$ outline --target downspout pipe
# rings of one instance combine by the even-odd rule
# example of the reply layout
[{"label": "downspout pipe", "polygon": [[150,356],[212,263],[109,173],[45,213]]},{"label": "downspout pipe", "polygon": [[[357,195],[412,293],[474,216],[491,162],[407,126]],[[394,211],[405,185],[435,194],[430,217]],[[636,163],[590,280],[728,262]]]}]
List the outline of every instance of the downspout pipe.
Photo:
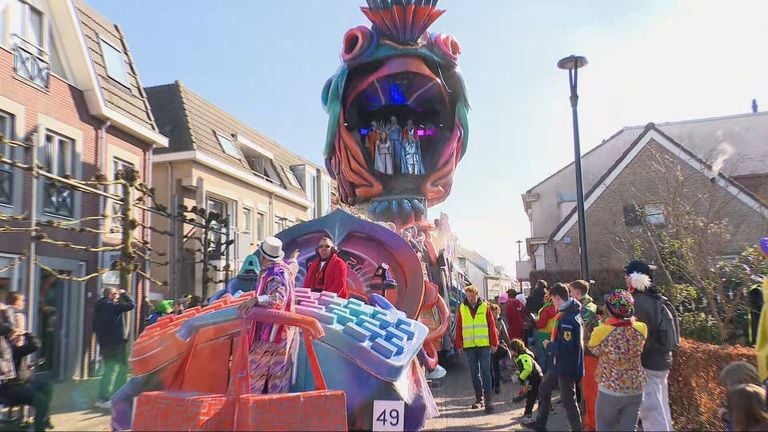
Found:
[{"label": "downspout pipe", "polygon": [[[107,163],[106,150],[106,131],[111,125],[111,121],[107,120],[97,130],[98,155],[97,170],[106,175],[106,167]],[[106,232],[107,224],[107,219],[100,219],[100,226],[99,230],[103,233],[98,234],[97,245],[98,248],[103,247],[104,240],[104,236],[103,232]],[[106,206],[106,198],[101,196],[99,200],[99,216],[104,215]],[[96,300],[100,297],[103,286],[101,276],[97,280],[97,287]],[[103,261],[103,256],[104,252],[98,252],[98,259],[97,268],[101,268]],[[102,186],[102,190],[109,188],[106,186]]]}]

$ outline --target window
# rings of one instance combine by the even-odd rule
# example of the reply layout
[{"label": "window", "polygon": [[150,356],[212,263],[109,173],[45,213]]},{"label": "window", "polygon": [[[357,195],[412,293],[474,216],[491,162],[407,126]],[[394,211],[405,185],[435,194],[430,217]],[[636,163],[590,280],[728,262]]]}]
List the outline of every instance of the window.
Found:
[{"label": "window", "polygon": [[42,48],[43,38],[42,29],[43,31],[43,16],[42,12],[26,3],[22,2],[21,5],[21,35],[25,42],[32,45],[37,48]]},{"label": "window", "polygon": [[307,199],[314,204],[314,217],[317,217],[319,211],[316,199],[317,181],[316,174],[312,173],[308,173],[308,179],[306,191]]},{"label": "window", "polygon": [[331,186],[329,181],[323,181],[322,190],[322,216],[326,215],[326,214],[330,213],[331,209]]},{"label": "window", "polygon": [[301,187],[293,172],[289,167],[283,166],[282,168],[285,175],[291,185],[296,188],[300,188]]},{"label": "window", "polygon": [[[11,205],[13,192],[13,171],[11,165],[0,163],[0,203]],[[0,135],[6,139],[13,139],[14,135],[13,127],[14,123],[14,115],[0,111]],[[14,147],[9,144],[0,142],[0,156],[7,159],[13,159],[13,151]]]},{"label": "window", "polygon": [[632,204],[628,204],[623,206],[624,221],[625,225],[630,227],[637,226],[641,225],[641,221],[640,214],[636,205]]},{"label": "window", "polygon": [[[211,258],[217,258],[224,254],[223,245],[224,239],[222,238],[228,227],[223,225],[218,222],[213,221],[210,226],[210,230],[208,234],[208,252],[214,256]],[[226,202],[213,198],[209,197],[207,201],[207,210],[209,213],[214,212],[220,214],[222,220],[228,216],[228,208]]]},{"label": "window", "polygon": [[251,233],[252,231],[252,211],[251,209],[247,207],[243,207],[243,217],[242,232],[245,233]]},{"label": "window", "polygon": [[274,234],[272,235],[276,235],[280,232],[289,227],[289,221],[287,218],[283,217],[276,216],[275,218],[274,225]]},{"label": "window", "polygon": [[[47,130],[44,137],[44,142],[40,149],[40,162],[43,170],[55,175],[66,178],[74,177],[75,146],[73,140]],[[43,211],[48,214],[70,218],[74,216],[74,192],[70,187],[58,184],[51,180],[46,178],[43,184]]]},{"label": "window", "polygon": [[266,217],[265,213],[258,212],[256,216],[256,236],[258,241],[264,240],[265,236],[265,225]]},{"label": "window", "polygon": [[103,39],[100,39],[100,44],[106,70],[108,77],[130,89],[130,82],[126,67],[126,61],[123,52],[108,42]]},{"label": "window", "polygon": [[232,139],[222,134],[216,133],[217,140],[222,148],[226,154],[235,158],[240,159],[240,153],[237,148]]},{"label": "window", "polygon": [[[110,232],[114,233],[122,231],[122,219],[119,217],[122,213],[122,203],[115,201],[111,201],[111,209],[112,215],[110,227]],[[113,179],[117,180],[121,171],[131,170],[135,169],[133,164],[116,157],[114,157],[112,165]],[[119,185],[111,185],[111,193],[117,195],[122,195],[122,187]]]},{"label": "window", "polygon": [[273,161],[263,156],[247,156],[246,160],[253,173],[258,176],[275,184],[282,185],[282,183],[278,175]]},{"label": "window", "polygon": [[661,225],[665,223],[664,207],[663,204],[657,203],[650,204],[643,205],[643,211],[644,221],[649,224],[654,225]]}]

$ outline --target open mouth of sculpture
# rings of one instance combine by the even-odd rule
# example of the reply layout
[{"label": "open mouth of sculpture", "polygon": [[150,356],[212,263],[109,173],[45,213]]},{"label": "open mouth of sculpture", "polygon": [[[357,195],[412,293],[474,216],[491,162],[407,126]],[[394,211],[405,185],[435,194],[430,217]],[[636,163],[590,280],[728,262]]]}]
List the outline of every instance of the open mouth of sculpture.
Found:
[{"label": "open mouth of sculpture", "polygon": [[438,70],[433,71],[419,57],[399,57],[358,66],[350,70],[344,107],[339,124],[363,150],[369,170],[381,181],[385,196],[396,190],[399,196],[425,197],[424,180],[440,166],[442,152],[452,144],[451,139],[456,126],[455,115],[455,103],[451,102],[450,93]]}]

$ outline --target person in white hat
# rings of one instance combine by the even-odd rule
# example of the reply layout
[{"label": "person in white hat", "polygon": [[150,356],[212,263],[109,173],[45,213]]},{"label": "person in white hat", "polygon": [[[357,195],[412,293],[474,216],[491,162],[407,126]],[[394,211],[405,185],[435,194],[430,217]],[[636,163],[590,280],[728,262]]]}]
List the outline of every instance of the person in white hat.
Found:
[{"label": "person in white hat", "polygon": [[[257,323],[250,349],[249,358],[252,394],[267,393],[285,393],[289,390],[293,361],[293,353],[297,349],[295,328],[269,324]],[[239,307],[240,312],[246,317],[254,307],[263,307],[286,311],[294,311],[294,299],[295,277],[298,270],[297,258],[299,251],[294,251],[287,263],[283,259],[285,255],[281,240],[275,237],[267,237],[259,247],[259,257],[261,268],[259,285],[256,296]]]}]

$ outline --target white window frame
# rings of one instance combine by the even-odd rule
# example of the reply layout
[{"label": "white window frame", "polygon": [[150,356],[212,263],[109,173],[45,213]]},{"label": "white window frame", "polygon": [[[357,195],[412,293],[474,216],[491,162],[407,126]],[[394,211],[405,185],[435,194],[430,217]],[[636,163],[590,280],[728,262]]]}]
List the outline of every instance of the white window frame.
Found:
[{"label": "white window frame", "polygon": [[266,231],[267,227],[267,212],[257,211],[256,213],[255,226],[254,232],[257,241],[263,241],[267,235]]},{"label": "white window frame", "polygon": [[332,187],[331,183],[327,178],[323,178],[322,182],[321,193],[321,203],[320,216],[324,216],[331,212],[331,191]]},{"label": "white window frame", "polygon": [[[0,205],[13,207],[14,204],[15,192],[14,170],[12,166],[7,164],[0,164],[0,170],[5,175],[9,176],[9,202],[0,201]],[[6,126],[5,130],[0,130],[0,135],[4,136],[6,140],[13,140],[15,135],[14,131],[15,127],[16,118],[14,114],[0,109],[0,117],[4,118],[6,122]],[[0,143],[0,155],[7,159],[14,160],[14,152],[15,148],[9,144]]]},{"label": "white window frame", "polygon": [[308,170],[307,177],[307,186],[305,192],[309,201],[313,203],[314,211],[313,218],[317,218],[320,214],[320,210],[318,205],[317,186],[317,173]]},{"label": "white window frame", "polygon": [[252,234],[253,230],[253,213],[254,215],[253,209],[247,206],[242,206],[242,215],[243,221],[241,232],[248,234]]},{"label": "white window frame", "polygon": [[[74,145],[74,158],[71,175],[75,179],[82,179],[82,161],[84,137],[83,131],[78,128],[41,113],[38,113],[37,118],[36,136],[37,146],[37,154],[40,155],[45,147],[45,135],[51,133],[73,141]],[[64,216],[48,212],[44,210],[45,202],[45,190],[46,182],[44,178],[37,182],[38,197],[36,211],[41,220],[61,220],[74,221],[73,226],[80,226],[78,220],[81,216],[81,201],[82,197],[81,192],[75,191],[73,195],[73,203],[74,213],[72,217]],[[17,127],[17,131],[24,130]],[[38,164],[42,160],[38,158]]]},{"label": "white window frame", "polygon": [[241,159],[241,153],[238,148],[233,138],[229,137],[224,134],[218,132],[214,132],[216,136],[218,142],[225,154],[236,159]]},{"label": "white window frame", "polygon": [[[128,90],[130,91],[131,87],[130,77],[127,68],[127,57],[123,51],[112,43],[101,37],[99,37],[100,47],[106,73],[109,78],[122,85]],[[120,57],[119,66],[119,70],[114,70],[118,66],[113,62],[119,60],[116,58],[111,58],[110,55],[114,55],[116,54]],[[112,60],[113,61],[108,60],[108,57]]]},{"label": "white window frame", "polygon": [[[122,232],[122,222],[119,217],[122,212],[122,204],[123,203],[109,199],[110,203],[111,215],[109,233],[118,233]],[[118,171],[122,170],[129,167],[135,170],[137,169],[134,163],[113,155],[111,167],[112,173],[112,178],[116,180]],[[122,189],[121,185],[115,184],[110,186],[111,192],[114,195],[122,196]]]},{"label": "white window frame", "polygon": [[288,167],[283,165],[282,169],[288,181],[293,187],[297,188],[301,188],[301,186],[298,180],[292,170]]},{"label": "white window frame", "polygon": [[664,225],[666,220],[665,219],[665,209],[663,203],[648,203],[643,205],[643,219],[645,223],[652,225]]},{"label": "white window frame", "polygon": [[[211,207],[212,201],[223,204],[223,208],[224,212],[220,215],[225,218],[231,214],[230,206],[231,202],[224,198],[214,195],[208,194],[205,201],[206,205],[206,211],[209,212],[211,211]],[[209,235],[209,241],[220,241],[223,234],[211,232]],[[222,255],[222,260],[225,255],[225,250],[221,249],[220,251],[214,249],[209,251],[214,253]],[[234,222],[230,218],[230,228]],[[223,249],[229,246],[222,246]],[[204,247],[208,248],[208,244]]]},{"label": "white window frame", "polygon": [[[79,171],[76,166],[77,152],[76,140],[51,129],[46,129],[42,137],[42,144],[39,150],[43,156],[43,170],[57,176],[77,178]],[[63,188],[70,189],[72,196],[71,200],[72,210],[71,214],[62,214],[45,209],[45,196],[41,201],[42,211],[45,215],[59,218],[70,219],[75,219],[79,218],[77,208],[78,204],[75,190],[62,185],[59,186]],[[66,158],[62,158],[61,151],[62,144],[66,145],[65,151],[68,153]],[[44,188],[51,180],[45,179],[42,183]]]},{"label": "white window frame", "polygon": [[[20,22],[19,30],[20,36],[24,41],[25,45],[28,45],[37,49],[43,53],[46,51],[45,43],[46,39],[46,14],[40,9],[24,1],[19,0],[18,2],[20,6],[20,15],[18,18]],[[39,37],[39,41],[33,41],[30,35],[31,29],[27,28],[31,25],[30,16],[31,9],[40,14],[40,25],[39,34],[35,36]]]}]

